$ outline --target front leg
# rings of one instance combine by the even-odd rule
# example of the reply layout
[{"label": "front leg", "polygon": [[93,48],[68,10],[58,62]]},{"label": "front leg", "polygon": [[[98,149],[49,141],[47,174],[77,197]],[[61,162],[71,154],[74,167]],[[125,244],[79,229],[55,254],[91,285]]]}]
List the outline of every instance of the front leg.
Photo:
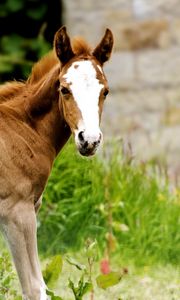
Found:
[{"label": "front leg", "polygon": [[21,284],[23,295],[23,300],[48,300],[48,296],[46,294],[46,289],[41,271],[38,257],[37,244],[37,239],[36,235],[37,231],[36,226],[36,216],[34,207],[32,203],[28,203],[24,201],[20,201],[15,204],[11,211],[6,217],[6,221],[1,223],[3,230],[3,232],[8,242],[13,258],[18,275]]}]

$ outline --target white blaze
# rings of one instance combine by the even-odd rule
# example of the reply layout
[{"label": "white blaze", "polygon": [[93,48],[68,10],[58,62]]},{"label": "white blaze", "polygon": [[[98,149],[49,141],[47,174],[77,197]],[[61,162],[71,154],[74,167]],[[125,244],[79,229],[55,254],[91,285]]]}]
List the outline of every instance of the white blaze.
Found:
[{"label": "white blaze", "polygon": [[78,131],[84,131],[85,137],[90,141],[98,138],[100,133],[99,124],[99,98],[100,92],[103,86],[96,77],[96,71],[93,66],[92,62],[87,60],[88,61],[82,61],[74,62],[68,70],[64,77],[66,81],[70,86],[73,96],[82,115],[82,120],[79,121],[78,127]]}]

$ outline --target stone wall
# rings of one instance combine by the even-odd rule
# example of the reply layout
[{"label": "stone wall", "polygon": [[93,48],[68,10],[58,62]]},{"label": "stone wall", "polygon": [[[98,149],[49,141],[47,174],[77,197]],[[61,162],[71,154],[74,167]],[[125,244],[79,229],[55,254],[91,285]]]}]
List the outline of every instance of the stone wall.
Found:
[{"label": "stone wall", "polygon": [[180,0],[110,0],[112,1],[94,0],[89,1],[81,0],[64,0],[64,22],[67,26],[71,36],[78,35],[82,35],[95,46],[104,32],[105,28],[108,27],[113,31],[115,38],[115,46],[111,61],[104,67],[109,81],[111,93],[105,105],[103,124],[105,138],[110,137],[123,137],[125,143],[131,143],[134,153],[138,159],[144,160],[148,158],[160,158],[168,161],[171,174],[180,173]]}]

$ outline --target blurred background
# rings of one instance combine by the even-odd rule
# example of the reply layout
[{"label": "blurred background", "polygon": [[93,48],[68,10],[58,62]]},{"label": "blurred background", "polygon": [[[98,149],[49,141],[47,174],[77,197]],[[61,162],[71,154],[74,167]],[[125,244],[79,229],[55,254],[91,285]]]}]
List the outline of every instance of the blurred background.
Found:
[{"label": "blurred background", "polygon": [[170,174],[173,178],[177,177],[180,172],[180,60],[180,0],[123,0],[101,1],[91,0],[93,1],[64,1],[65,7],[65,21],[72,35],[81,34],[96,43],[101,36],[103,30],[107,27],[111,28],[115,37],[115,44],[114,53],[110,62],[106,68],[111,90],[110,96],[106,104],[105,116],[103,120],[106,136],[112,137],[119,136],[123,137],[124,141],[131,144],[134,155],[143,160],[149,158],[154,160],[167,161]]},{"label": "blurred background", "polygon": [[45,1],[37,0],[2,0],[0,4],[0,81],[3,82],[9,80],[26,79],[30,72],[33,63],[35,62],[52,48],[53,39],[55,31],[62,25],[62,3],[58,0],[51,1],[49,0]]},{"label": "blurred background", "polygon": [[104,116],[102,124],[106,138],[123,138],[125,146],[131,145],[133,153],[140,160],[152,159],[163,163],[167,163],[169,175],[173,180],[177,181],[180,173],[180,63],[180,0],[114,0],[108,1],[56,0],[52,1],[30,0],[2,0],[0,6],[0,81],[16,79],[25,79],[29,74],[32,64],[52,48],[54,33],[62,24],[66,25],[71,36],[81,35],[89,41],[94,46],[98,43],[107,26],[113,31],[115,39],[114,52],[110,61],[105,67],[111,91],[105,106]]},{"label": "blurred background", "polygon": [[[43,265],[44,260],[58,253],[65,254],[70,252],[79,259],[85,261],[84,242],[88,240],[97,241],[98,247],[95,251],[97,255],[93,274],[98,272],[100,264],[102,273],[114,268],[124,270],[129,276],[123,280],[119,287],[107,292],[95,289],[90,299],[171,300],[180,300],[179,280],[180,276],[180,150],[180,0],[75,0],[45,0],[0,0],[0,83],[10,80],[26,80],[34,63],[52,48],[54,34],[59,27],[65,24],[70,36],[82,35],[94,48],[102,37],[106,28],[110,28],[114,34],[115,42],[112,58],[104,67],[110,85],[110,93],[105,104],[102,121],[104,144],[99,156],[90,160],[82,159],[74,150],[74,143],[70,141],[56,161],[44,195],[44,202],[38,217],[38,234],[39,248]],[[57,288],[57,293],[64,291],[65,300],[73,298],[64,287],[70,273],[76,279],[80,275],[65,264],[65,270]],[[17,299],[8,293],[6,298],[1,298],[1,293],[6,277],[6,261],[0,260],[0,271],[3,267],[0,278],[0,299]],[[13,278],[8,283],[12,294],[14,282]]]}]

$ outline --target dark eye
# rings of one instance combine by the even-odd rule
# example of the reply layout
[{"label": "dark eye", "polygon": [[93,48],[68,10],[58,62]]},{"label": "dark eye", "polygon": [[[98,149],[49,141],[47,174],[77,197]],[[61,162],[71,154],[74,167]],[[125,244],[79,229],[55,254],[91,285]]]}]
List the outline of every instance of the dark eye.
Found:
[{"label": "dark eye", "polygon": [[67,89],[69,88],[63,87],[61,89],[61,93],[64,95],[66,95],[70,93],[71,92]]},{"label": "dark eye", "polygon": [[108,94],[110,92],[108,91],[110,90],[106,89],[103,94],[105,98]]}]

